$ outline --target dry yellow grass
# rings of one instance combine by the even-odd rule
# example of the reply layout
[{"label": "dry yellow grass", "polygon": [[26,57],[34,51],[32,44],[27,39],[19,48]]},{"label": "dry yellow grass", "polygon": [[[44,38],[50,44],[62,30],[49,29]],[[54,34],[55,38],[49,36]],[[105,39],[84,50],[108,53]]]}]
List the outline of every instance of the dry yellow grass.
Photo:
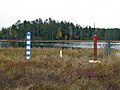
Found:
[{"label": "dry yellow grass", "polygon": [[[94,63],[89,63],[88,60],[93,57],[93,50],[91,49],[63,49],[63,58],[60,58],[59,53],[60,48],[32,48],[31,51],[31,56],[30,60],[26,60],[25,57],[25,49],[23,48],[1,48],[0,51],[0,90],[4,90],[2,89],[9,90],[119,90],[120,88],[120,57],[115,54],[105,57],[104,58],[102,54],[103,50],[98,50],[98,56],[100,61],[101,59],[101,63],[97,63],[93,64]],[[117,51],[113,51],[115,52],[119,52],[119,50]]]}]

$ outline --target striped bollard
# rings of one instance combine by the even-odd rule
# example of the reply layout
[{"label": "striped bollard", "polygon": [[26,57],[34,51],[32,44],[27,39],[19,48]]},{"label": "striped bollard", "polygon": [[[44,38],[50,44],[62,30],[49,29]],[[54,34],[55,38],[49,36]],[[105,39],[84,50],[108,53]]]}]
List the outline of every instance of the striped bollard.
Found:
[{"label": "striped bollard", "polygon": [[94,59],[90,59],[89,61],[90,63],[94,63],[98,62],[98,63],[102,61],[98,61],[97,58],[97,42],[98,38],[97,35],[94,35]]},{"label": "striped bollard", "polygon": [[30,41],[31,37],[30,39],[31,33],[29,32],[27,32],[26,41],[26,59],[30,59],[30,49],[31,43]]},{"label": "striped bollard", "polygon": [[98,38],[97,35],[94,35],[94,61],[97,61],[97,42]]}]

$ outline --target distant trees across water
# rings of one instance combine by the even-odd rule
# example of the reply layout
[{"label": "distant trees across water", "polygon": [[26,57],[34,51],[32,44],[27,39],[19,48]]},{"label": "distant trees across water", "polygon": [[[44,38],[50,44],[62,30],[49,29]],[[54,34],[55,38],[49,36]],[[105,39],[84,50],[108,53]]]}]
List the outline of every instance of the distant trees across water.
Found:
[{"label": "distant trees across water", "polygon": [[[64,40],[93,40],[93,35],[96,34],[97,34],[97,35],[100,41],[101,40],[106,40],[108,38],[111,40],[120,40],[120,29],[118,28],[111,28],[107,29],[103,28],[97,28],[97,30],[96,31],[94,27],[92,28],[91,26],[87,26],[83,27],[82,26],[77,24],[75,26],[73,23],[64,21],[59,22],[52,19],[51,18],[47,19],[44,22],[41,18],[37,19],[33,21],[26,21],[26,20],[22,22],[19,20],[14,24],[10,27],[4,28],[3,27],[1,31],[0,32],[0,39],[13,40],[25,40],[26,38],[26,34],[28,31],[31,32],[32,38],[31,36],[32,40],[55,40],[59,39]],[[58,32],[60,32],[62,33],[61,37],[59,37]]]}]

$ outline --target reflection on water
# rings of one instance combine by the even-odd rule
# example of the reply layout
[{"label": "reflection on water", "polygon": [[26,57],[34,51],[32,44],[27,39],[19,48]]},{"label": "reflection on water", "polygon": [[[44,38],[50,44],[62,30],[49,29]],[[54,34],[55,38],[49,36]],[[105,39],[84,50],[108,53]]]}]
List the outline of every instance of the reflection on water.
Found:
[{"label": "reflection on water", "polygon": [[[77,48],[93,48],[93,46],[94,42],[68,42],[64,43],[66,42],[58,43],[44,42],[32,42],[31,45],[31,47],[58,47],[62,46],[60,47],[70,48],[68,47]],[[0,42],[0,47],[12,47],[10,46],[17,47],[25,47],[26,45],[26,43],[24,42]],[[102,48],[106,47],[107,43],[105,42],[98,42],[97,44],[98,48]],[[111,44],[111,48],[120,49],[120,43],[116,43],[118,42],[114,43],[116,42],[112,43]]]}]

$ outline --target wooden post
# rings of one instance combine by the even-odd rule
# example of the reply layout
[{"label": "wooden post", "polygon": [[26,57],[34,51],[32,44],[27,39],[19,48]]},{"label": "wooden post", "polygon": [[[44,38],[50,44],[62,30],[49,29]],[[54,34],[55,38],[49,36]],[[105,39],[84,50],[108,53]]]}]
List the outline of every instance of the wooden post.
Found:
[{"label": "wooden post", "polygon": [[62,50],[60,50],[60,58],[62,58]]},{"label": "wooden post", "polygon": [[30,59],[30,49],[31,45],[30,40],[31,33],[29,32],[28,31],[26,38],[26,59]]},{"label": "wooden post", "polygon": [[94,35],[94,61],[97,61],[97,42],[98,38],[97,35]]},{"label": "wooden post", "polygon": [[97,63],[102,62],[97,60],[98,59],[97,56],[97,42],[98,38],[97,35],[94,35],[94,59],[89,60],[90,63],[94,63],[99,62]]}]

